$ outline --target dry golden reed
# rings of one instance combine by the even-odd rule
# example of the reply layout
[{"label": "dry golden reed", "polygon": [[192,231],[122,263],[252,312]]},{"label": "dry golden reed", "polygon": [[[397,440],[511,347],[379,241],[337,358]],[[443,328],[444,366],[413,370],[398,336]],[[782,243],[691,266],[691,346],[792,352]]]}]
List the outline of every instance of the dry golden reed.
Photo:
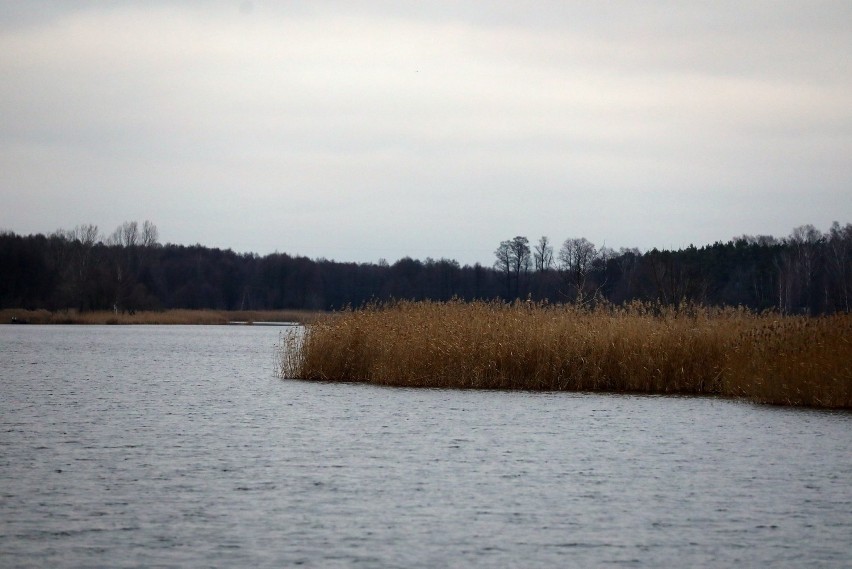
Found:
[{"label": "dry golden reed", "polygon": [[765,318],[734,341],[727,352],[727,369],[724,392],[731,395],[747,397],[758,402],[833,408],[852,408],[852,314],[813,318],[801,317]]},{"label": "dry golden reed", "polygon": [[305,329],[303,335],[292,333],[282,338],[280,376],[314,380],[359,381],[390,385],[464,388],[669,393],[740,396],[767,403],[837,407],[852,407],[850,360],[852,352],[849,341],[852,319],[849,315],[821,318],[781,317],[776,314],[754,314],[743,309],[690,306],[676,308],[640,303],[623,306],[602,305],[592,309],[544,303],[456,302],[395,302],[342,312],[319,319]]}]

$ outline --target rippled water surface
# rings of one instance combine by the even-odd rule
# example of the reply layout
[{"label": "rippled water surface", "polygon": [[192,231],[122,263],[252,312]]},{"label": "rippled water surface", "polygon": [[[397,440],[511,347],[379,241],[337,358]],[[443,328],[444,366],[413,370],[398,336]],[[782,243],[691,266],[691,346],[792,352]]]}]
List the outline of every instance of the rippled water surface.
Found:
[{"label": "rippled water surface", "polygon": [[486,567],[697,566],[849,567],[852,563],[852,413],[773,408],[717,399],[575,394],[417,390],[279,380],[273,374],[273,348],[280,330],[270,327],[78,327],[0,326],[0,567],[135,566]]}]

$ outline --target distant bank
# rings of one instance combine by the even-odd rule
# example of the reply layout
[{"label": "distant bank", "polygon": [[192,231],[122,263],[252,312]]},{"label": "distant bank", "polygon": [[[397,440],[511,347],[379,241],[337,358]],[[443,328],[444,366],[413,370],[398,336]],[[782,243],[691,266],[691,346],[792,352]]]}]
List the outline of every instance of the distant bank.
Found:
[{"label": "distant bank", "polygon": [[62,310],[58,311],[13,309],[2,309],[0,313],[0,324],[65,324],[136,325],[226,325],[230,324],[251,325],[281,325],[310,323],[322,313],[305,310],[259,311],[191,310],[140,311],[132,312]]}]

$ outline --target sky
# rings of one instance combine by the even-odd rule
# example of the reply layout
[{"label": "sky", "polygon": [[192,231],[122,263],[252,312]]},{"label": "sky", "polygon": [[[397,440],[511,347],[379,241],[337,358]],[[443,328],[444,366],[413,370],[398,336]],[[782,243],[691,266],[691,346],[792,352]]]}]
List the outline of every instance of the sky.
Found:
[{"label": "sky", "polygon": [[124,221],[154,221],[163,242],[361,262],[433,257],[490,265],[499,242],[521,234],[534,242],[544,234],[558,247],[566,238],[583,237],[606,247],[675,248],[724,241],[743,234],[784,236],[805,223],[826,231],[832,222],[852,223],[852,2],[811,0],[463,1],[94,1],[0,0],[0,229],[27,235],[94,223],[107,235]]}]

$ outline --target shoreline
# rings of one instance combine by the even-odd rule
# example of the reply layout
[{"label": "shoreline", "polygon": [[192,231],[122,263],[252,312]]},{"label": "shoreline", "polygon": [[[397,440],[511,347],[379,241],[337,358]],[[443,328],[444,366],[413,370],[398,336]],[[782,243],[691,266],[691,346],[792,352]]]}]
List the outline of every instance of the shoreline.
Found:
[{"label": "shoreline", "polygon": [[73,309],[53,311],[46,310],[2,309],[0,313],[0,325],[24,325],[28,324],[41,325],[250,325],[273,326],[301,325],[312,322],[325,313],[319,311],[297,310],[283,310],[243,311],[174,309],[159,311],[139,311],[132,313],[125,313],[109,311],[89,311],[81,312]]}]

